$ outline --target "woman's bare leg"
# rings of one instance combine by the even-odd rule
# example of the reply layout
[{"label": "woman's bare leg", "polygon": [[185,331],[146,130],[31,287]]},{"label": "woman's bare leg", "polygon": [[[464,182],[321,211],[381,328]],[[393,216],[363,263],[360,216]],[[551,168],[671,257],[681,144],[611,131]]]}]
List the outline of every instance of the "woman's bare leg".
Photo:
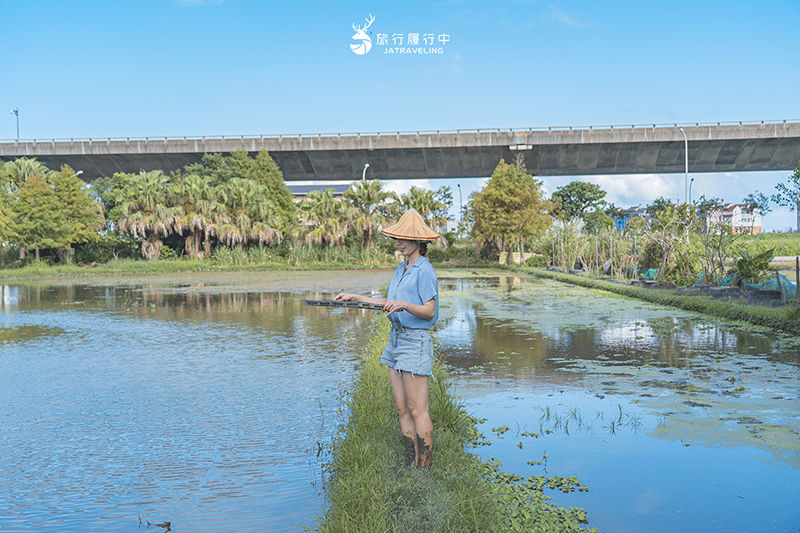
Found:
[{"label": "woman's bare leg", "polygon": [[390,367],[390,378],[400,420],[400,424],[406,450],[410,461],[411,457],[410,451],[412,444],[415,448],[414,457],[414,464],[419,467],[430,468],[433,442],[432,436],[433,430],[429,412],[428,396],[429,382],[428,376],[413,375],[409,372],[399,373]]}]

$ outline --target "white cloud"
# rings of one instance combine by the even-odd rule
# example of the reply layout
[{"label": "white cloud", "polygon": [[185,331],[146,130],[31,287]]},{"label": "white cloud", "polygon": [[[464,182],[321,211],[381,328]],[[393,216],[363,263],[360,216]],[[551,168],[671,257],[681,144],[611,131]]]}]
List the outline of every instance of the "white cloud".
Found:
[{"label": "white cloud", "polygon": [[584,22],[576,20],[572,16],[562,12],[555,6],[551,4],[551,19],[566,25],[574,27],[584,27],[594,25],[594,22]]}]

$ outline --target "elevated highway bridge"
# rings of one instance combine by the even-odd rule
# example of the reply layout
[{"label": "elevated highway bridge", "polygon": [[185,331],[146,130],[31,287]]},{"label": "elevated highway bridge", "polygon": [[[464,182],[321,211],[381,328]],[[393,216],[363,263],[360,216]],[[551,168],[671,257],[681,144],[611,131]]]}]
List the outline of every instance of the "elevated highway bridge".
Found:
[{"label": "elevated highway bridge", "polygon": [[511,163],[522,153],[527,169],[536,176],[570,176],[614,174],[683,173],[685,161],[685,139],[688,144],[688,166],[691,173],[787,170],[795,168],[800,160],[800,119],[734,122],[618,125],[434,131],[410,131],[359,133],[170,137],[0,140],[0,160],[32,156],[55,170],[66,164],[82,172],[87,181],[118,172],[161,170],[167,173],[200,161],[205,153],[229,153],[236,150],[245,150],[254,155],[265,147],[282,170],[286,181],[316,180],[345,181],[360,179],[365,165],[369,164],[366,177],[381,180],[489,177],[501,158]]}]

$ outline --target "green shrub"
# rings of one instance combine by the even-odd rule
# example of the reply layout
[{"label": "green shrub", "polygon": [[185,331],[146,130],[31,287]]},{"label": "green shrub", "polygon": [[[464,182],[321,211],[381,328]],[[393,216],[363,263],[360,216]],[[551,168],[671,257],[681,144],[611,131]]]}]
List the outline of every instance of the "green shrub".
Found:
[{"label": "green shrub", "polygon": [[740,257],[736,262],[735,266],[735,270],[743,281],[750,283],[758,283],[767,279],[772,276],[769,272],[769,264],[774,257],[773,248],[751,256],[746,250],[738,250]]},{"label": "green shrub", "polygon": [[549,257],[542,255],[539,255],[528,258],[525,262],[525,266],[535,268],[547,266],[549,263]]}]

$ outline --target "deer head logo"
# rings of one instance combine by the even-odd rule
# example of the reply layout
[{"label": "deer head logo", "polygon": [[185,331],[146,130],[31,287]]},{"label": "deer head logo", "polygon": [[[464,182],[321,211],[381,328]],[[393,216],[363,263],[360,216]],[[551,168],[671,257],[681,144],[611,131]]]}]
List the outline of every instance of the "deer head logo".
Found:
[{"label": "deer head logo", "polygon": [[353,23],[353,28],[356,32],[352,39],[360,41],[358,44],[350,44],[351,50],[358,55],[363,55],[369,52],[372,46],[371,38],[366,33],[366,29],[374,22],[375,17],[370,14],[368,18],[364,18],[368,23],[362,28]]}]

